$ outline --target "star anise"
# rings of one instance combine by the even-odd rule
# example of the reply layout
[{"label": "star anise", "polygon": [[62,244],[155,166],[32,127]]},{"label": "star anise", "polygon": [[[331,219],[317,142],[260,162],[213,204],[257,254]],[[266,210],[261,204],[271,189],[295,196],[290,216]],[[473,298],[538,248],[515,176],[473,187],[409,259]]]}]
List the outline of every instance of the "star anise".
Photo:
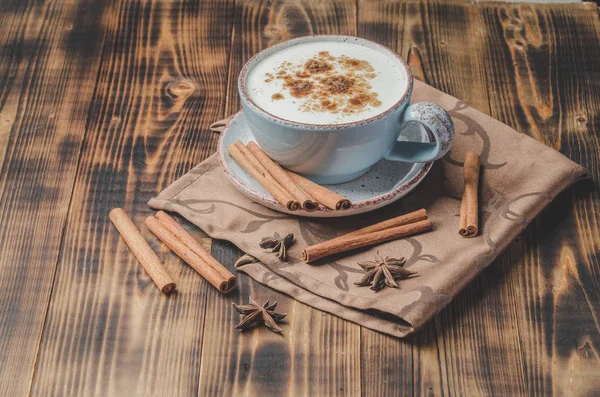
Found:
[{"label": "star anise", "polygon": [[363,278],[354,285],[363,286],[367,286],[371,285],[371,290],[378,291],[386,286],[395,288],[399,288],[395,280],[398,279],[406,279],[412,276],[416,275],[416,273],[403,268],[403,267],[406,262],[405,258],[400,258],[400,259],[387,257],[383,258],[377,253],[378,257],[376,261],[372,261],[360,262],[358,263],[366,272]]},{"label": "star anise", "polygon": [[278,313],[274,311],[277,305],[277,301],[272,304],[271,305],[268,299],[262,306],[255,302],[252,297],[249,297],[249,305],[237,305],[233,303],[234,307],[238,313],[246,315],[242,320],[235,328],[237,329],[244,330],[249,329],[252,325],[261,321],[270,329],[275,332],[280,333],[283,331],[277,324],[276,322],[282,320],[288,313]]},{"label": "star anise", "polygon": [[271,252],[277,252],[277,256],[280,260],[285,261],[287,260],[287,248],[293,243],[294,239],[294,235],[291,233],[282,238],[280,236],[276,231],[273,237],[263,237],[259,245],[261,248]]}]

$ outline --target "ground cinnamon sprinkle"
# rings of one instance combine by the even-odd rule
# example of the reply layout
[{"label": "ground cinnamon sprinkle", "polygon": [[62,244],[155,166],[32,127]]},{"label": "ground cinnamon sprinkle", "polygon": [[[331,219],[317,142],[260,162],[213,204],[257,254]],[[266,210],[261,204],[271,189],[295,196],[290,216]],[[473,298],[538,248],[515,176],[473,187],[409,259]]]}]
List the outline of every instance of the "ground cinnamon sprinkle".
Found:
[{"label": "ground cinnamon sprinkle", "polygon": [[306,62],[304,67],[306,71],[312,74],[318,73],[322,73],[327,72],[333,69],[332,65],[322,60],[318,59],[312,59]]},{"label": "ground cinnamon sprinkle", "polygon": [[349,99],[349,104],[353,107],[357,108],[361,108],[365,106],[367,104],[372,104],[373,106],[377,106],[381,105],[381,102],[371,95],[367,94],[359,94]]},{"label": "ground cinnamon sprinkle", "polygon": [[318,53],[318,54],[321,58],[332,61],[336,59],[332,56],[330,54],[328,51],[322,51]]},{"label": "ground cinnamon sprinkle", "polygon": [[353,58],[349,58],[344,56],[339,57],[339,62],[344,69],[357,70],[364,71],[372,73],[374,70],[372,66],[366,61]]},{"label": "ground cinnamon sprinkle", "polygon": [[297,80],[291,79],[285,82],[285,86],[289,88],[291,95],[297,98],[304,97],[308,95],[313,87],[312,83],[306,80],[296,79]]},{"label": "ground cinnamon sprinkle", "polygon": [[337,109],[337,104],[327,99],[323,99],[322,101],[321,99],[320,105],[324,108],[328,110],[333,111]]},{"label": "ground cinnamon sprinkle", "polygon": [[[304,98],[300,105],[301,110],[336,113],[342,112],[347,113],[354,113],[362,111],[368,106],[374,107],[381,106],[381,102],[377,99],[377,93],[371,91],[369,80],[376,77],[374,70],[368,61],[352,58],[346,56],[334,57],[326,51],[322,51],[303,64],[295,65],[289,62],[283,62],[273,76],[270,72],[267,77],[283,80],[283,87],[289,90],[289,94],[296,98]],[[277,93],[272,96],[273,100],[283,99],[282,93]]]},{"label": "ground cinnamon sprinkle", "polygon": [[322,80],[322,83],[327,91],[331,93],[337,94],[341,94],[346,93],[351,89],[354,84],[354,79],[340,75],[336,75],[334,76],[328,77]]}]

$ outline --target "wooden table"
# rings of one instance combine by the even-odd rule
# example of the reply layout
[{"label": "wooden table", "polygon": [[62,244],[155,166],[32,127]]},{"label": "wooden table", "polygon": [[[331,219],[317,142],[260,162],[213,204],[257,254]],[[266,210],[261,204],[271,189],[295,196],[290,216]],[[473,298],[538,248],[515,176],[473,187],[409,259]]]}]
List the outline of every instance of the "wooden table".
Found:
[{"label": "wooden table", "polygon": [[[600,395],[600,40],[600,19],[595,3],[527,5],[416,0],[379,2],[349,0],[292,2],[265,1],[3,0],[0,5],[0,355],[0,395],[105,396],[162,395],[174,396],[241,395],[373,396],[384,395],[587,395]],[[562,194],[499,258],[438,316],[415,335],[400,341],[311,308],[239,275],[239,290],[224,298],[166,249],[143,227],[143,232],[179,284],[179,294],[168,298],[160,294],[120,239],[108,218],[110,208],[122,206],[139,226],[150,212],[145,202],[216,150],[217,136],[207,131],[208,124],[240,108],[234,82],[244,61],[260,49],[287,37],[319,33],[359,35],[385,44],[406,57],[411,46],[419,49],[427,82],[556,149],[588,168],[591,178]],[[276,298],[289,314],[283,338],[263,328],[240,335],[233,327],[239,319],[230,304],[250,296]],[[230,268],[240,252],[227,242],[213,241],[211,252]]]}]

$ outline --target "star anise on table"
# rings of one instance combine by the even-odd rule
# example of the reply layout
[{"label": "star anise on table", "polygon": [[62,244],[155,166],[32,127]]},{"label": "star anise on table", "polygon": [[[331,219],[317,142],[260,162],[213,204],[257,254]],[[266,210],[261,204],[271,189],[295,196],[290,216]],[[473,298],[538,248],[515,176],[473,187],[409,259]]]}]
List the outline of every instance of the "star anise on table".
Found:
[{"label": "star anise on table", "polygon": [[282,333],[283,330],[278,326],[276,322],[281,320],[286,317],[287,313],[278,313],[274,311],[277,305],[277,301],[272,304],[271,305],[268,299],[262,306],[255,302],[252,297],[249,297],[249,305],[236,305],[234,302],[233,305],[237,312],[246,316],[242,320],[235,328],[237,329],[244,330],[251,328],[256,323],[263,322],[268,328],[277,333]]},{"label": "star anise on table", "polygon": [[367,286],[371,285],[371,290],[378,291],[386,286],[395,288],[399,288],[395,280],[398,279],[406,279],[412,276],[416,275],[416,273],[403,268],[403,267],[406,262],[405,258],[400,258],[400,259],[387,257],[383,258],[378,253],[377,261],[371,261],[361,262],[357,263],[367,272],[359,282],[353,284],[360,286]]},{"label": "star anise on table", "polygon": [[280,260],[285,261],[287,260],[287,248],[293,243],[294,239],[294,235],[291,233],[282,238],[279,233],[275,232],[273,237],[263,237],[259,245],[263,249],[272,252],[277,252],[277,256]]}]

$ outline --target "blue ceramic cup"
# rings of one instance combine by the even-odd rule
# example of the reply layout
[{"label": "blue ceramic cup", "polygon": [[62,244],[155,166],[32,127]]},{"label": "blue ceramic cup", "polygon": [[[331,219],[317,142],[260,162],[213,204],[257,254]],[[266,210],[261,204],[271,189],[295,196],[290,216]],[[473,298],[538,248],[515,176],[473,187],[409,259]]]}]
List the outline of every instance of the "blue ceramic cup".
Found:
[{"label": "blue ceramic cup", "polygon": [[[377,43],[355,37],[326,35],[301,37],[287,41],[266,49],[253,56],[243,67],[238,80],[238,88],[245,117],[257,142],[270,157],[285,167],[303,175],[319,184],[332,184],[345,182],[362,176],[377,162],[382,159],[414,163],[433,161],[445,155],[450,148],[454,134],[454,127],[450,116],[439,105],[423,102],[409,105],[413,87],[413,77],[408,67],[398,54]],[[275,116],[254,103],[248,94],[245,85],[247,75],[259,61],[280,50],[302,43],[322,41],[354,43],[375,50],[398,63],[398,72],[406,74],[407,85],[399,100],[389,108],[370,118],[341,124],[315,124],[295,122]],[[421,135],[415,133],[415,126]]]}]

